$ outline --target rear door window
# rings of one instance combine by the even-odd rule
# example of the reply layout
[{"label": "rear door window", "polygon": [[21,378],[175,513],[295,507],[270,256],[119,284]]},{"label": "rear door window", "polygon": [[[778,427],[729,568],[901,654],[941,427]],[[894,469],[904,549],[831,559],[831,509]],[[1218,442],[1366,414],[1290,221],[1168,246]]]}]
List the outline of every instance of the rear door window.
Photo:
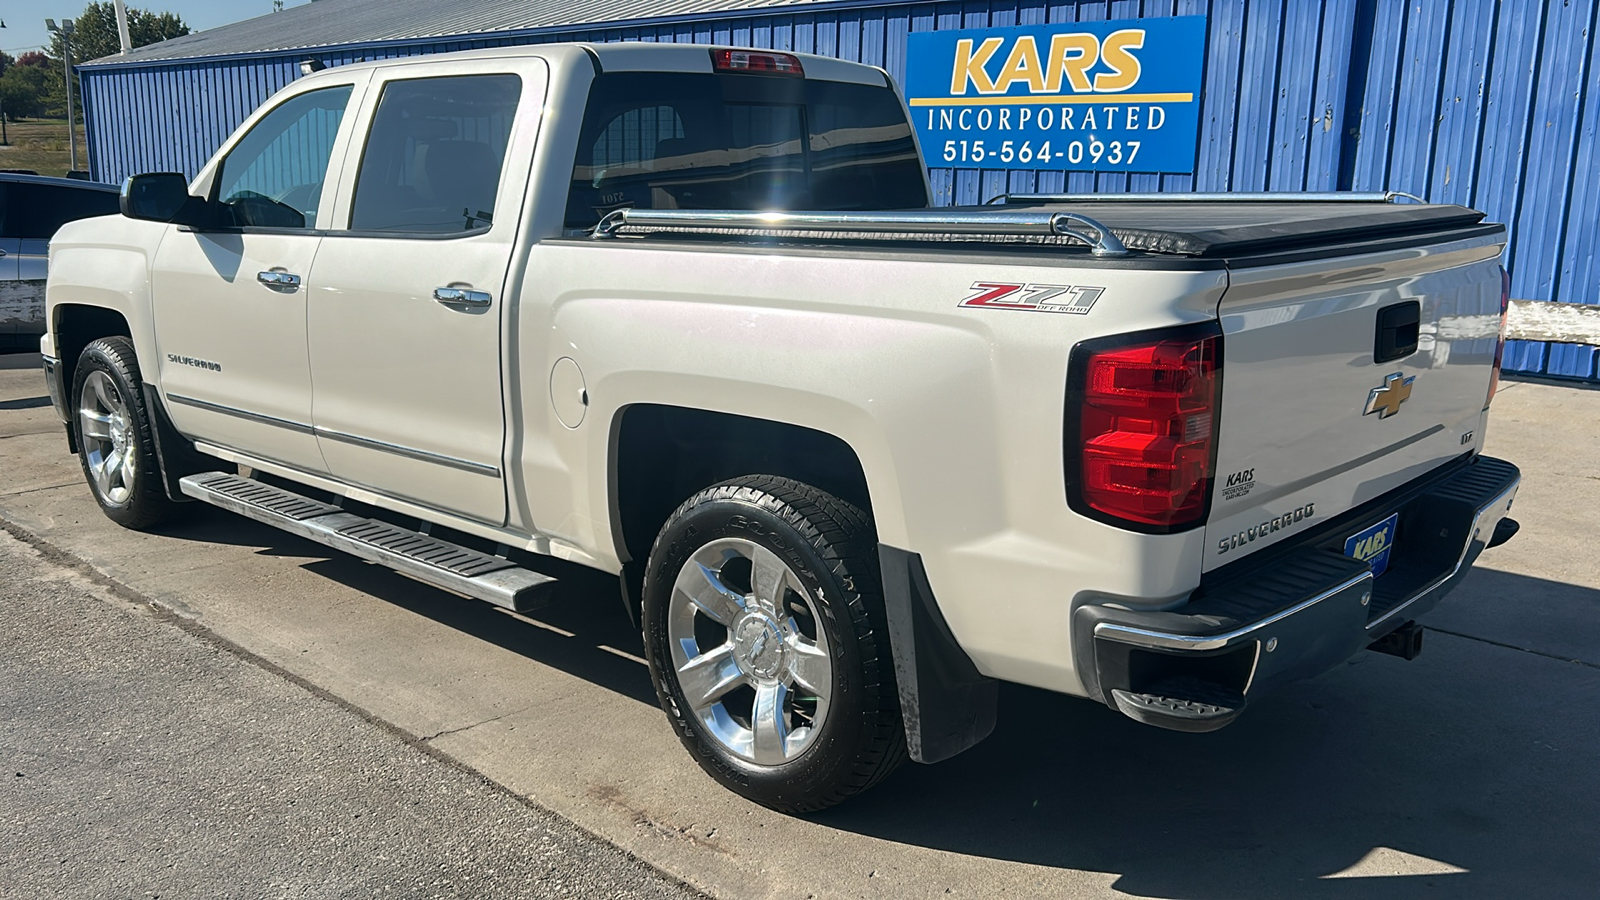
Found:
[{"label": "rear door window", "polygon": [[481,230],[492,225],[499,183],[522,88],[521,78],[510,73],[392,81],[384,87],[358,171],[349,227],[354,231],[444,234]]},{"label": "rear door window", "polygon": [[898,96],[886,88],[817,80],[753,75],[673,73],[606,73],[595,79],[587,106],[567,205],[566,226],[590,228],[606,213],[619,208],[670,209],[788,209],[847,210],[923,208],[927,205],[925,174]]}]

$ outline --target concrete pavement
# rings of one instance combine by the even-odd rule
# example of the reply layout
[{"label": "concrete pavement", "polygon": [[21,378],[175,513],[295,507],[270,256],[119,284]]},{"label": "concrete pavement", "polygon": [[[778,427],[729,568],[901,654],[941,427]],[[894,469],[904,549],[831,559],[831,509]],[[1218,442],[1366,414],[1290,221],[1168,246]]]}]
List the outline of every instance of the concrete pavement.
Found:
[{"label": "concrete pavement", "polygon": [[484,779],[403,742],[399,736],[184,628],[158,608],[130,602],[0,531],[0,796],[0,895],[11,897],[373,898],[378,897],[689,898],[694,892],[548,811],[527,805]]},{"label": "concrete pavement", "polygon": [[1600,391],[1512,381],[1497,399],[1489,449],[1522,465],[1526,478],[1514,513],[1525,527],[1515,542],[1487,553],[1465,585],[1429,618],[1428,650],[1414,663],[1372,654],[1259,702],[1238,724],[1213,735],[1183,735],[1146,728],[1087,702],[1020,688],[1003,690],[1000,729],[985,744],[941,766],[909,766],[846,807],[806,819],[778,816],[723,791],[688,760],[656,707],[634,635],[606,577],[567,577],[562,600],[530,617],[511,616],[208,508],[157,535],[122,531],[99,515],[64,444],[35,369],[0,371],[0,517],[10,530],[201,630],[213,633],[719,898],[932,896],[1411,897],[1429,887],[1451,897],[1590,896],[1600,879],[1600,716],[1600,557],[1591,548],[1600,528],[1600,469],[1593,450]]}]

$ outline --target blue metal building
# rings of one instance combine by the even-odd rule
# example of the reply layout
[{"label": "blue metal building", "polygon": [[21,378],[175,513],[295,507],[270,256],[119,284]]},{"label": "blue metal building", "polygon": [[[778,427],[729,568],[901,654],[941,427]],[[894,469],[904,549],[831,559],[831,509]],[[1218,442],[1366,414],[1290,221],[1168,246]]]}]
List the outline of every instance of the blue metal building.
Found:
[{"label": "blue metal building", "polygon": [[[1600,270],[1593,253],[1600,230],[1600,71],[1595,34],[1600,0],[1085,0],[561,0],[323,0],[80,66],[92,176],[112,182],[141,171],[195,172],[250,111],[297,75],[300,61],[312,56],[326,65],[493,46],[554,41],[674,41],[792,49],[880,65],[904,84],[907,34],[924,31],[1193,15],[1207,17],[1201,116],[1193,173],[1110,173],[930,168],[939,203],[975,204],[1004,192],[1339,190],[1397,190],[1478,208],[1511,227],[1507,258],[1516,298],[1600,304]],[[1507,369],[1596,381],[1600,347],[1513,340],[1507,348]]]}]

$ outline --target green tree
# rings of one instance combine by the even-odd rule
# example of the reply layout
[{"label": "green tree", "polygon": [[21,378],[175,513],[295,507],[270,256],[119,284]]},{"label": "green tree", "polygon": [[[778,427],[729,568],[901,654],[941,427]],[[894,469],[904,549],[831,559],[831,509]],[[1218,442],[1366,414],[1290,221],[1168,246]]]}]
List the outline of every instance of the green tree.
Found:
[{"label": "green tree", "polygon": [[13,121],[26,117],[41,117],[44,113],[44,96],[46,91],[47,71],[42,67],[17,65],[9,67],[0,78],[0,103],[8,120]]},{"label": "green tree", "polygon": [[[73,62],[75,64],[118,54],[120,48],[114,4],[108,0],[88,3],[81,15],[73,20],[75,29],[71,39]],[[127,10],[131,47],[135,48],[189,34],[190,30],[180,17],[170,12],[155,13],[130,6]],[[59,34],[52,32],[50,54],[59,64],[63,54],[63,43]]]}]

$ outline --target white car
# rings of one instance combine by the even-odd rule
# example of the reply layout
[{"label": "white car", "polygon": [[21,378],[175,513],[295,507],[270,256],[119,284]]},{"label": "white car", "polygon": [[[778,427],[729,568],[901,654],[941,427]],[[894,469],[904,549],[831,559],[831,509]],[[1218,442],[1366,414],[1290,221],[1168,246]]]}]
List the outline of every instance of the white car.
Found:
[{"label": "white car", "polygon": [[904,104],[883,70],[822,57],[699,45],[552,44],[346,65],[297,80],[250,117],[197,176],[137,175],[123,189],[123,216],[67,225],[51,245],[45,371],[96,500],[115,522],[149,528],[197,498],[399,569],[444,588],[520,610],[538,605],[552,580],[539,565],[549,555],[617,574],[669,720],[699,764],[729,788],[782,811],[818,810],[870,787],[904,759],[938,762],[992,731],[999,680],[1096,699],[1144,723],[1197,732],[1222,727],[1275,684],[1327,670],[1369,645],[1410,657],[1421,645],[1415,618],[1439,601],[1485,548],[1510,538],[1517,468],[1479,454],[1503,344],[1503,229],[1469,209],[1364,196],[1015,197],[985,209],[935,209]]}]

